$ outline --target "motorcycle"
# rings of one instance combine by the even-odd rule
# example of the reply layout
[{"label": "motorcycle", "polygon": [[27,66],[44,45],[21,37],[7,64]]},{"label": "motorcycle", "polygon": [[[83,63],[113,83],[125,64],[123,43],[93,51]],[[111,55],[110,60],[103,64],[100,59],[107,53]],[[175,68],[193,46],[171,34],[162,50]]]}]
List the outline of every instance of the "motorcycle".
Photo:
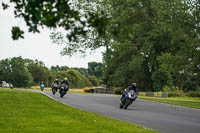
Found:
[{"label": "motorcycle", "polygon": [[44,89],[44,84],[41,84],[40,87],[41,91],[45,90]]},{"label": "motorcycle", "polygon": [[52,88],[52,92],[54,96],[57,91],[59,87],[59,85],[55,83],[54,83]]},{"label": "motorcycle", "polygon": [[68,88],[67,84],[64,83],[60,85],[60,89],[59,94],[60,92],[60,97],[63,98],[63,96],[67,93],[68,89]]},{"label": "motorcycle", "polygon": [[13,89],[13,86],[10,82],[9,84],[9,88],[12,89]]},{"label": "motorcycle", "polygon": [[136,93],[134,92],[136,91],[131,90],[125,94],[124,99],[126,99],[122,101],[121,99],[120,104],[120,108],[123,109],[121,108],[127,109],[129,105],[131,105],[134,100],[135,102],[135,100],[137,97]]}]

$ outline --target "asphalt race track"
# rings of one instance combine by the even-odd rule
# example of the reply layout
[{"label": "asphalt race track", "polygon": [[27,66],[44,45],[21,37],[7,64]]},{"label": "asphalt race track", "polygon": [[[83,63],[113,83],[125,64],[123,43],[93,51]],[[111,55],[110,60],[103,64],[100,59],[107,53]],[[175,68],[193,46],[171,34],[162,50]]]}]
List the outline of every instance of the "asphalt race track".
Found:
[{"label": "asphalt race track", "polygon": [[166,133],[200,133],[200,110],[187,108],[178,106],[160,103],[156,102],[152,102],[138,99],[131,105],[129,106],[127,110],[121,109],[119,107],[120,96],[105,95],[103,94],[77,94],[73,93],[67,94],[61,99],[58,94],[54,95],[50,92],[43,92],[55,100],[60,102],[80,109],[85,110],[96,113],[106,115],[110,117],[138,124],[143,126],[149,128],[160,131]]}]

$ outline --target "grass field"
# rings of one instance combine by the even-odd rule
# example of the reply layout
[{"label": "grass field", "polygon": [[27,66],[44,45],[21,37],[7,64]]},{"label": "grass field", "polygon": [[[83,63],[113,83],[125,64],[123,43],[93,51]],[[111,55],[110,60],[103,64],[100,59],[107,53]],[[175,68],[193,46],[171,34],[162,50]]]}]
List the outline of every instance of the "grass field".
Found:
[{"label": "grass field", "polygon": [[56,102],[45,96],[39,93],[33,92],[23,91],[4,89],[0,88],[0,133],[126,133],[124,132],[132,133],[155,133],[156,131],[149,130],[136,125],[130,123],[117,120],[104,116],[79,110]]},{"label": "grass field", "polygon": [[177,105],[188,107],[199,109],[200,109],[200,98],[196,98],[184,97],[175,97],[163,98],[153,97],[149,97],[139,96],[140,99],[148,100],[153,101],[165,103]]}]

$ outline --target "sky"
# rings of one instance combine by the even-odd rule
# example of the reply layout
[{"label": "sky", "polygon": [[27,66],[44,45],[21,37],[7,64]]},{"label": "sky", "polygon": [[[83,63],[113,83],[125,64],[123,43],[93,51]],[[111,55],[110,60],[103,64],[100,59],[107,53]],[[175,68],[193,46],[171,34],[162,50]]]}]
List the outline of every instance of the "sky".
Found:
[{"label": "sky", "polygon": [[12,26],[18,26],[24,30],[26,31],[28,29],[22,19],[18,19],[14,18],[13,12],[12,8],[5,11],[0,10],[0,60],[8,58],[17,57],[21,56],[22,58],[26,58],[34,60],[37,59],[40,61],[43,61],[48,68],[58,65],[60,66],[77,67],[81,68],[79,67],[87,68],[88,66],[88,62],[102,62],[102,53],[104,50],[103,48],[95,51],[90,54],[88,52],[88,56],[84,57],[81,57],[79,53],[71,57],[65,56],[61,56],[60,53],[62,49],[62,46],[55,44],[53,44],[49,36],[50,34],[50,30],[46,29],[42,29],[40,33],[32,34],[34,33],[25,32],[24,36],[25,38],[24,39],[20,39],[16,41],[12,40],[11,33]]}]

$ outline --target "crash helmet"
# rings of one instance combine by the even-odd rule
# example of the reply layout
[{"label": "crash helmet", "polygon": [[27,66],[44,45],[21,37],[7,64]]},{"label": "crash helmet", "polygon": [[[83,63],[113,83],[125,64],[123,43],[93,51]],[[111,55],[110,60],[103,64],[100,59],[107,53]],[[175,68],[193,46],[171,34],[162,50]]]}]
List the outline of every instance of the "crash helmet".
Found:
[{"label": "crash helmet", "polygon": [[64,80],[68,80],[65,76]]},{"label": "crash helmet", "polygon": [[136,83],[132,83],[132,86],[135,87],[136,87]]}]

